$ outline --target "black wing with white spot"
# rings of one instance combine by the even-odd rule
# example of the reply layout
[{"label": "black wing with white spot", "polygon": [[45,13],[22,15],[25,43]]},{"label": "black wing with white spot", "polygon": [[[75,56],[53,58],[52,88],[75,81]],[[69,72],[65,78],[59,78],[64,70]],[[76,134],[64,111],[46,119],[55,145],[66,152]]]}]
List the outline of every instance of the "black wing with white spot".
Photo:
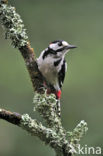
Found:
[{"label": "black wing with white spot", "polygon": [[60,88],[62,88],[62,85],[64,81],[65,75],[67,68],[66,70],[67,66],[66,61],[64,59],[61,69],[58,74],[58,79]]}]

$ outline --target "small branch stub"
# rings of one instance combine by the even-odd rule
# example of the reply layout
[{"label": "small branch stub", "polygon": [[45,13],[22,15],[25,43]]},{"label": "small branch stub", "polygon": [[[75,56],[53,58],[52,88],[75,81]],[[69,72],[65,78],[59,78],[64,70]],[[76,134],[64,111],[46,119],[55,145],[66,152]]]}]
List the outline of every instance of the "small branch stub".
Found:
[{"label": "small branch stub", "polygon": [[18,113],[13,112],[13,113],[9,111],[3,110],[5,109],[0,109],[0,119],[3,119],[13,124],[18,125],[20,124],[21,120],[21,115]]}]

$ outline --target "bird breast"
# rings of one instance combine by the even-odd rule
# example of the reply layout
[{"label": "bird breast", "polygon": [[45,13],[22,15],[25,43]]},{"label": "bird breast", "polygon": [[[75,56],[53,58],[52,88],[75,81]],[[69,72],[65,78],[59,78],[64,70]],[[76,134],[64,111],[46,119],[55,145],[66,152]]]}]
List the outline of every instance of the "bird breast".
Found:
[{"label": "bird breast", "polygon": [[51,58],[47,58],[43,60],[41,59],[40,61],[39,59],[37,60],[38,66],[39,69],[42,74],[46,79],[48,82],[54,85],[57,83],[58,79],[56,78],[58,77],[57,73],[58,75],[57,70],[54,66],[54,62]]}]

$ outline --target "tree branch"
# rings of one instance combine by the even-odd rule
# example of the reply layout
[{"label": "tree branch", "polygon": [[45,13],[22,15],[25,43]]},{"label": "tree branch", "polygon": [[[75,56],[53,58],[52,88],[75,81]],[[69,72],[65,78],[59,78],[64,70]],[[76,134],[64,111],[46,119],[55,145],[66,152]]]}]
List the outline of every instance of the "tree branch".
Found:
[{"label": "tree branch", "polygon": [[28,72],[29,72],[33,87],[34,91],[36,91],[40,93],[43,93],[43,81],[44,79],[42,75],[38,69],[38,67],[36,61],[34,57],[34,52],[33,48],[31,48],[29,43],[27,43],[27,45],[23,47],[19,48],[20,51],[24,59]]},{"label": "tree branch", "polygon": [[13,112],[13,113],[4,109],[0,109],[0,119],[2,119],[7,121],[15,125],[20,125],[21,119],[22,118],[20,114]]},{"label": "tree branch", "polygon": [[5,29],[5,38],[7,39],[11,39],[12,43],[13,46],[19,49],[19,50],[22,55],[26,65],[28,71],[30,75],[30,78],[32,82],[33,88],[33,90],[42,93],[43,91],[43,80],[44,78],[38,69],[38,67],[36,61],[36,57],[34,57],[34,52],[33,48],[31,48],[28,37],[26,33],[26,29],[25,28],[22,20],[20,16],[16,11],[14,7],[10,6],[7,5],[7,0],[0,0],[0,21],[2,25]]},{"label": "tree branch", "polygon": [[[65,136],[61,135],[60,133],[56,133],[54,129],[48,128],[44,126],[39,122],[37,120],[33,119],[27,114],[21,115],[15,112],[11,112],[3,109],[0,109],[0,119],[3,119],[9,122],[22,128],[27,131],[32,135],[37,136],[44,142],[47,144],[49,144],[55,151],[57,156],[70,156],[73,154],[71,153],[76,153],[77,147],[77,143],[84,134],[87,130],[87,124],[83,121],[77,125],[77,126],[74,130],[71,136],[72,136],[70,141],[68,143],[68,141]],[[74,139],[73,137],[74,134]],[[74,143],[75,141],[76,143]]]},{"label": "tree branch", "polygon": [[81,121],[72,132],[69,132],[64,129],[62,125],[61,120],[58,116],[56,112],[56,107],[57,101],[54,95],[50,94],[52,95],[47,96],[45,91],[43,88],[43,84],[44,78],[38,69],[37,63],[36,62],[36,58],[34,55],[34,51],[31,47],[26,32],[23,22],[20,17],[20,15],[16,13],[16,11],[14,7],[8,5],[8,1],[6,0],[0,0],[0,21],[1,25],[5,28],[5,38],[7,39],[11,39],[12,45],[19,50],[24,60],[32,82],[34,92],[34,101],[35,107],[34,105],[34,110],[38,111],[39,113],[43,118],[46,122],[46,126],[42,125],[42,123],[41,123],[35,119],[32,119],[28,114],[20,115],[19,113],[13,112],[8,111],[3,109],[0,109],[0,118],[20,127],[27,131],[31,134],[38,137],[47,144],[48,144],[55,150],[56,154],[56,156],[70,156],[75,153],[76,153],[77,148],[81,138],[82,138],[88,129],[87,127],[87,123],[85,121]]},{"label": "tree branch", "polygon": [[[62,142],[64,141],[59,138],[61,137],[57,135],[55,131],[51,130],[51,129],[44,126],[39,122],[37,120],[33,119],[30,118],[28,114],[21,115],[17,113],[13,112],[13,113],[9,111],[2,109],[0,109],[0,119],[3,119],[9,122],[22,128],[27,131],[32,135],[37,136],[43,141],[47,144],[48,144],[57,151],[62,154],[63,152],[62,146],[66,143],[64,142]],[[66,156],[71,156],[71,153],[67,154],[63,155]],[[69,150],[71,149],[69,146]]]},{"label": "tree branch", "polygon": [[[40,95],[39,93],[35,93],[34,98],[34,104],[38,104],[33,108],[35,109],[39,112],[46,121],[47,125],[47,127],[43,125],[38,121],[36,119],[32,119],[28,114],[21,115],[15,112],[11,112],[3,109],[0,109],[0,118],[20,127],[27,131],[31,134],[38,137],[47,144],[49,144],[55,151],[57,156],[70,156],[75,153],[77,152],[79,143],[81,138],[82,138],[88,129],[87,126],[86,122],[82,121],[79,123],[73,131],[74,132],[66,132],[62,126],[61,122],[53,109],[55,108],[56,104],[56,99],[55,99],[53,94],[52,94],[48,97],[47,98],[46,93]],[[46,113],[44,113],[45,111],[46,109]]]}]

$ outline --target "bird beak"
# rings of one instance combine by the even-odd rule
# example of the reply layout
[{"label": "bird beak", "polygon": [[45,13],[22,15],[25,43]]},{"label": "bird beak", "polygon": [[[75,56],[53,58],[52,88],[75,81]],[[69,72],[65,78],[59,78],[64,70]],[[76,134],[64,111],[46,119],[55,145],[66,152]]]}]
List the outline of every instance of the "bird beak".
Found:
[{"label": "bird beak", "polygon": [[78,48],[74,45],[70,45],[66,46],[66,49],[71,49]]}]

